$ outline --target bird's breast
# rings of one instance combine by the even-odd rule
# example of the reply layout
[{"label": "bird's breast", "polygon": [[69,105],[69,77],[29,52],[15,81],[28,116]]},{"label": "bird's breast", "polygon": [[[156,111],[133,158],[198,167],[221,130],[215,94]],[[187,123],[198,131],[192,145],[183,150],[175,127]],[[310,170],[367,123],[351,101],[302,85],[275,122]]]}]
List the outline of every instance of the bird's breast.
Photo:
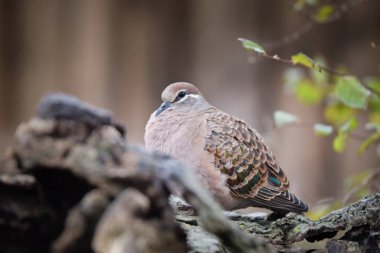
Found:
[{"label": "bird's breast", "polygon": [[203,150],[206,141],[202,137],[202,133],[205,129],[205,121],[201,117],[194,119],[185,115],[172,113],[168,115],[164,113],[157,118],[152,115],[146,126],[145,138],[145,144],[147,149],[169,154],[175,157],[183,160],[184,156],[186,157],[190,154],[200,153],[196,150]]},{"label": "bird's breast", "polygon": [[205,150],[207,131],[207,115],[200,115],[196,117],[189,118],[182,115],[166,115],[164,111],[161,117],[151,117],[146,127],[145,138],[145,143],[147,150],[156,151],[170,155],[186,163],[201,183],[219,202],[225,209],[232,209],[236,204],[236,200],[231,197],[230,192],[226,184],[226,178],[215,166],[215,160],[214,155]]}]

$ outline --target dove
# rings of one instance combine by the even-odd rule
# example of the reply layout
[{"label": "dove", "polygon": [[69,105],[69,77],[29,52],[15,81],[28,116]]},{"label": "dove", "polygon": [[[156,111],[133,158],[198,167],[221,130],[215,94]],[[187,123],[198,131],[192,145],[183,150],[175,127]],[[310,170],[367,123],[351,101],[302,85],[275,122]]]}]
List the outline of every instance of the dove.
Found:
[{"label": "dove", "polygon": [[291,212],[304,213],[309,207],[289,191],[289,182],[285,174],[271,150],[257,131],[242,120],[218,109],[209,103],[195,85],[184,82],[179,82],[168,85],[163,91],[161,95],[163,102],[159,108],[152,113],[146,125],[144,138],[145,146],[148,150],[170,155],[186,163],[200,183],[226,211],[250,207],[259,207],[269,209],[275,213],[284,214]]}]

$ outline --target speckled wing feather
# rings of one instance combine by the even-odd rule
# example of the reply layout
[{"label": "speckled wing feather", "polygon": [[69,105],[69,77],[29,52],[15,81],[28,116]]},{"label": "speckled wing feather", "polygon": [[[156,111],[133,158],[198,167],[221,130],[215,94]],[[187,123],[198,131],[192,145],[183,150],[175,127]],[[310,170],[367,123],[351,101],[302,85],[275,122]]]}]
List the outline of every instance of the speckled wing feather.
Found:
[{"label": "speckled wing feather", "polygon": [[210,114],[207,121],[208,133],[206,137],[206,145],[205,149],[210,153],[214,154],[215,160],[215,165],[223,174],[228,175],[226,183],[234,197],[248,200],[252,206],[256,206],[268,208],[278,212],[289,211],[303,212],[307,210],[307,206],[288,191],[289,183],[287,178],[278,164],[274,156],[266,144],[264,144],[263,139],[257,131],[251,128],[244,122],[222,112],[213,111],[215,112]]}]

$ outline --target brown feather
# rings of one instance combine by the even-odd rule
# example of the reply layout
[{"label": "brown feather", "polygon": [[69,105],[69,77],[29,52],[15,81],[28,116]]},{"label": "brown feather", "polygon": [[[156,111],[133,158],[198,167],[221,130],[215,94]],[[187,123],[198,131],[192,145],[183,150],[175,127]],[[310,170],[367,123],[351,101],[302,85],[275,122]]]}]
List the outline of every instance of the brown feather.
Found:
[{"label": "brown feather", "polygon": [[[226,183],[230,189],[232,194],[240,198],[250,199],[255,197],[267,200],[272,199],[288,189],[289,185],[287,178],[279,166],[275,157],[266,144],[264,144],[263,139],[255,130],[250,128],[244,121],[234,118],[220,111],[216,111],[209,115],[207,124],[209,131],[206,137],[206,145],[205,149],[209,152],[214,154],[215,160],[215,165],[220,171],[228,176]],[[273,177],[275,182],[280,183],[276,184],[268,180],[269,176]],[[268,189],[268,192],[258,191],[261,189]]]}]

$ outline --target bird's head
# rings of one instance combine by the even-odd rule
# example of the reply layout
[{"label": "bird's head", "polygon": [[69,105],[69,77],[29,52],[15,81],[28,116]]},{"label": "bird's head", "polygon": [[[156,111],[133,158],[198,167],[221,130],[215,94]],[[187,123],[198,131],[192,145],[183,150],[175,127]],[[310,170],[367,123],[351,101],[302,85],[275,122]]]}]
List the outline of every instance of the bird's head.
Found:
[{"label": "bird's head", "polygon": [[156,117],[167,109],[176,110],[183,108],[192,109],[190,108],[200,104],[205,101],[201,93],[197,87],[192,84],[184,82],[178,82],[168,85],[164,90],[161,95],[163,102],[160,107],[156,110],[155,115]]}]

